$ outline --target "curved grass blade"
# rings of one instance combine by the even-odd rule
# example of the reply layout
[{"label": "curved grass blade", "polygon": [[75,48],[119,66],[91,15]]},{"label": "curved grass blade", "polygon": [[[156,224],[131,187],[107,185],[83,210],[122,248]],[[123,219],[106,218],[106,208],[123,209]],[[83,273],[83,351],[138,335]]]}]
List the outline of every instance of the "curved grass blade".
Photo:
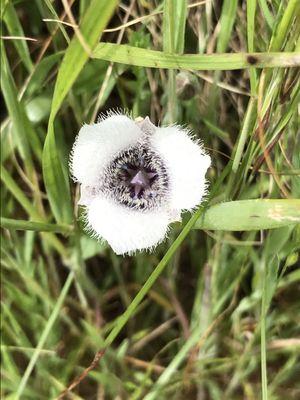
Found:
[{"label": "curved grass blade", "polygon": [[[64,99],[89,57],[89,55],[78,38],[75,34],[65,54],[60,68],[55,86],[49,121],[48,126],[48,130],[43,152],[43,174],[46,188],[52,210],[57,222],[63,223],[69,223],[72,219],[72,213],[70,189],[68,182],[65,178],[57,150],[54,126],[54,119]],[[117,0],[113,0],[109,2],[100,2],[97,0],[92,0],[82,19],[79,27],[81,34],[85,41],[86,46],[93,49],[97,43],[101,34],[109,20],[118,2]]]},{"label": "curved grass blade", "polygon": [[[6,2],[4,8],[2,17],[7,27],[8,32],[12,36],[21,37],[25,36],[22,26],[20,23],[17,13],[12,2]],[[28,71],[31,72],[33,68],[33,63],[31,59],[28,47],[26,40],[14,40],[13,43],[23,63]]]},{"label": "curved grass blade", "polygon": [[5,49],[2,42],[1,49],[1,86],[4,98],[8,111],[13,127],[14,139],[17,143],[18,149],[26,167],[29,171],[33,168],[32,153],[35,153],[37,159],[41,159],[42,152],[41,145],[37,136],[37,135],[29,121],[22,103],[18,101],[17,89],[16,88],[7,58]]},{"label": "curved grass blade", "polygon": [[143,286],[129,305],[124,313],[118,318],[116,323],[114,327],[110,333],[105,340],[104,346],[107,347],[111,345],[122,329],[126,324],[136,309],[148,292],[170,261],[179,247],[186,237],[202,213],[203,209],[201,206],[189,220],[184,227],[176,239],[172,244],[161,260],[151,274]]},{"label": "curved grass blade", "polygon": [[[58,74],[54,91],[52,107],[50,120],[53,120],[59,109],[66,95],[90,56],[82,46],[77,36],[75,34],[65,54],[60,68]],[[119,0],[113,0],[109,2],[100,2],[97,0],[92,0],[80,24],[79,28],[87,46],[92,50],[96,45],[116,6]]]},{"label": "curved grass blade", "polygon": [[36,208],[32,202],[24,193],[24,191],[20,188],[7,169],[2,165],[0,167],[0,172],[1,170],[0,176],[1,180],[3,183],[13,196],[19,203],[22,207],[30,216],[31,217],[39,221],[40,217],[40,216]]},{"label": "curved grass blade", "polygon": [[45,344],[53,326],[59,315],[60,310],[67,295],[74,279],[74,273],[70,272],[64,286],[61,291],[56,303],[48,320],[43,331],[41,336],[28,365],[18,387],[15,399],[20,399],[23,392],[26,386],[28,380],[34,367]]}]

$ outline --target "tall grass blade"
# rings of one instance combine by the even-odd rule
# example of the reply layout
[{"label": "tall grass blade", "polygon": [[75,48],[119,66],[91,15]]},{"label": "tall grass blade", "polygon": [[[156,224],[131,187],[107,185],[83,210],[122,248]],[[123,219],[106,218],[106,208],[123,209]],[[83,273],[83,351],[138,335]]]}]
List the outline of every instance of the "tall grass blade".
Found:
[{"label": "tall grass blade", "polygon": [[[255,33],[255,17],[257,2],[257,0],[247,0],[247,34],[248,52],[251,52],[250,53],[255,51],[254,43]],[[257,81],[256,72],[254,68],[250,68],[250,79],[251,95],[254,96],[256,95]]]},{"label": "tall grass blade", "polygon": [[116,323],[114,327],[110,333],[105,340],[104,346],[106,347],[110,346],[133,314],[136,309],[163,271],[174,255],[177,249],[181,244],[184,240],[200,216],[203,210],[202,208],[199,208],[195,214],[189,220],[173,243],[164,256],[153,271],[147,280],[133,300],[127,308],[125,312],[118,318]]},{"label": "tall grass blade", "polygon": [[59,315],[59,313],[70,288],[74,278],[73,272],[70,272],[66,281],[62,289],[55,305],[45,327],[38,343],[27,367],[22,378],[16,393],[16,400],[20,399],[23,392],[26,386],[28,380],[43,348],[45,344],[49,334],[53,326]]},{"label": "tall grass blade", "polygon": [[16,141],[19,152],[23,160],[25,165],[29,170],[32,169],[32,153],[34,153],[39,160],[42,154],[41,145],[35,131],[30,123],[23,107],[23,103],[18,101],[17,91],[7,59],[4,45],[2,43],[1,48],[1,86],[4,98],[13,127],[13,137]]},{"label": "tall grass blade", "polygon": [[[21,24],[20,23],[17,13],[12,2],[7,2],[3,6],[4,10],[1,10],[3,21],[5,22],[8,31],[11,36],[21,37],[25,37],[25,35]],[[33,68],[33,63],[31,59],[28,47],[26,40],[14,40],[13,42],[20,57],[20,58],[29,72],[31,72]]]},{"label": "tall grass blade", "polygon": [[100,2],[97,0],[92,0],[82,19],[79,27],[82,37],[85,42],[85,49],[79,38],[75,34],[66,52],[59,70],[53,96],[50,116],[48,126],[48,130],[43,152],[43,173],[47,192],[52,209],[57,222],[68,223],[72,220],[72,212],[70,190],[69,185],[65,178],[57,151],[54,124],[55,117],[64,99],[89,57],[86,47],[93,49],[100,37],[102,32],[109,20],[118,1],[114,0],[107,2]]}]

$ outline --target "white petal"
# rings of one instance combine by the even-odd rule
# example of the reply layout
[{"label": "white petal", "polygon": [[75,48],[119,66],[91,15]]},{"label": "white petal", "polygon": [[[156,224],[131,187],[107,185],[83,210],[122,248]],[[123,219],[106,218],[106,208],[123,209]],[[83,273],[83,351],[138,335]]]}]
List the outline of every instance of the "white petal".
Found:
[{"label": "white petal", "polygon": [[86,206],[90,205],[97,195],[98,194],[93,187],[86,186],[84,185],[80,185],[80,198],[78,202],[78,205]]},{"label": "white petal", "polygon": [[205,175],[207,170],[210,165],[210,157],[204,151],[202,146],[191,138],[188,132],[181,128],[176,126],[157,128],[155,133],[152,137],[152,146],[156,149],[163,159],[167,167],[170,179],[170,197],[171,207],[175,209],[185,209],[190,210],[200,203],[202,198],[206,191],[206,184]]},{"label": "white petal", "polygon": [[70,159],[70,164],[71,172],[75,180],[88,186],[93,186],[97,185],[101,173],[104,167],[121,151],[135,144],[142,135],[141,131],[134,121],[124,115],[113,114],[100,122],[92,125],[85,125],[81,128],[74,144]]},{"label": "white petal", "polygon": [[168,229],[169,219],[167,212],[157,210],[144,212],[130,209],[105,198],[97,197],[88,208],[87,218],[89,226],[94,232],[98,238],[104,238],[110,245],[116,254],[132,253],[136,251],[155,247],[158,244],[165,238]]}]

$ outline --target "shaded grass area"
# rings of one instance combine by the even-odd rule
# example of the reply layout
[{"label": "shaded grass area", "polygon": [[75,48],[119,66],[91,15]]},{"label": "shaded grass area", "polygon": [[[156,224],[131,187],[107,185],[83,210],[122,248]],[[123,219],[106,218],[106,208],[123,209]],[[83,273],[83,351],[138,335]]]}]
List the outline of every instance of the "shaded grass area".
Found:
[{"label": "shaded grass area", "polygon": [[[196,3],[183,0],[106,2],[80,0],[75,2],[44,1],[2,2],[1,89],[6,108],[1,114],[2,285],[2,375],[1,396],[6,399],[55,399],[63,392],[65,398],[80,399],[267,399],[299,399],[300,344],[299,259],[300,177],[299,105],[300,7],[298,0],[205,1]],[[130,109],[134,117],[149,115],[153,122],[163,124],[177,122],[189,126],[204,143],[213,160],[209,173],[210,195],[203,207],[191,216],[186,214],[183,226],[175,224],[169,238],[151,254],[146,253],[124,258],[115,256],[110,249],[87,236],[80,221],[81,210],[77,208],[78,189],[69,182],[68,155],[79,128],[110,108]],[[83,372],[87,376],[67,394],[63,391]],[[86,371],[97,353],[102,356]]]}]

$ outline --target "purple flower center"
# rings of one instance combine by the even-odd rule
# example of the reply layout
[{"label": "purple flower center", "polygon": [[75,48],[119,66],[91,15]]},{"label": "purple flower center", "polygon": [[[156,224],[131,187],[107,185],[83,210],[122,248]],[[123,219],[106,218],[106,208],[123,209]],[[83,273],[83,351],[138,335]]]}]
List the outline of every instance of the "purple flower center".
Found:
[{"label": "purple flower center", "polygon": [[131,197],[135,200],[141,197],[145,190],[150,188],[153,182],[157,176],[157,172],[153,171],[147,171],[143,166],[137,167],[127,167],[125,164],[124,168],[126,177],[125,180],[127,184],[131,189]]},{"label": "purple flower center", "polygon": [[159,155],[145,146],[140,146],[125,151],[118,155],[106,171],[105,188],[114,199],[127,206],[132,208],[143,209],[148,209],[160,205],[165,202],[168,184],[168,178],[166,169]]}]

